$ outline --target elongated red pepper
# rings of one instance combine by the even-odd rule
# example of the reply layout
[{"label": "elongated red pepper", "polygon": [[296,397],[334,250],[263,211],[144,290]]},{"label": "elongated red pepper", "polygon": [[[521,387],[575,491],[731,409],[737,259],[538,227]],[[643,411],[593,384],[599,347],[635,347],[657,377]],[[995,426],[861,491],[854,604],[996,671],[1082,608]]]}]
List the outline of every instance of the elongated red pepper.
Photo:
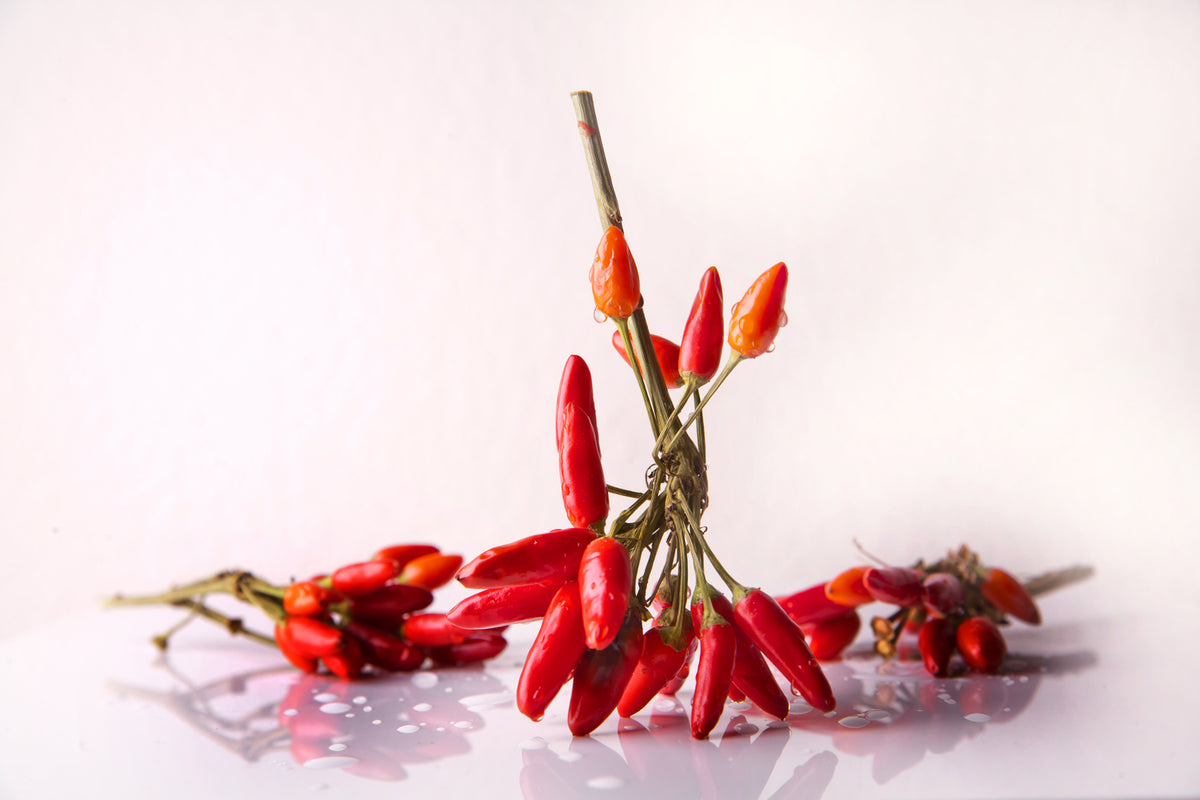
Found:
[{"label": "elongated red pepper", "polygon": [[589,649],[598,650],[608,647],[616,637],[625,619],[633,584],[632,567],[628,551],[615,539],[603,536],[590,543],[581,557],[578,576],[585,641]]},{"label": "elongated red pepper", "polygon": [[636,611],[630,611],[612,644],[600,650],[585,649],[575,668],[568,714],[568,727],[575,736],[586,736],[609,717],[615,709],[636,667],[641,650],[642,631],[640,618]]},{"label": "elongated red pepper", "polygon": [[458,627],[473,630],[485,629],[529,621],[543,617],[560,585],[560,581],[544,581],[539,583],[522,584],[489,588],[463,599],[447,612],[447,618]]},{"label": "elongated red pepper", "polygon": [[332,588],[349,598],[358,598],[369,594],[383,587],[400,573],[400,567],[396,562],[389,560],[374,560],[344,566],[334,571],[330,577]]},{"label": "elongated red pepper", "polygon": [[281,652],[292,665],[306,673],[315,673],[317,669],[317,659],[301,652],[294,645],[289,634],[287,623],[276,623],[274,638]]},{"label": "elongated red pepper", "polygon": [[602,313],[611,319],[623,319],[629,317],[640,303],[640,282],[636,265],[622,231],[615,226],[610,226],[605,232],[598,247],[589,275],[596,307]]},{"label": "elongated red pepper", "polygon": [[441,613],[422,613],[409,616],[403,624],[401,632],[406,640],[425,647],[435,647],[448,645],[465,641],[471,633],[455,625],[448,620],[446,615]]},{"label": "elongated red pepper", "polygon": [[773,598],[756,588],[749,591],[734,604],[734,621],[770,661],[814,708],[822,712],[832,711],[837,704],[828,681],[808,647],[799,628]]},{"label": "elongated red pepper", "polygon": [[854,641],[861,627],[861,620],[856,610],[848,609],[842,616],[816,623],[810,626],[802,626],[802,630],[808,635],[810,650],[817,659],[823,661],[835,659]]},{"label": "elongated red pepper", "polygon": [[345,637],[341,631],[328,623],[312,617],[301,616],[287,619],[285,638],[290,641],[293,650],[303,656],[316,659],[325,657],[338,651],[344,643]]},{"label": "elongated red pepper", "polygon": [[1001,569],[992,568],[981,586],[981,590],[985,598],[1003,612],[1032,625],[1039,625],[1041,621],[1040,612],[1032,596],[1024,585],[1009,573]]},{"label": "elongated red pepper", "polygon": [[431,590],[438,588],[451,580],[462,565],[462,556],[440,553],[433,553],[417,557],[409,561],[403,568],[399,576],[400,581],[407,584],[421,586]]},{"label": "elongated red pepper", "polygon": [[[663,337],[651,334],[651,343],[666,385],[672,389],[683,385],[679,366],[680,352],[680,346]],[[619,331],[614,331],[612,338],[612,345],[627,364],[631,364],[630,358],[625,348],[623,339]]]},{"label": "elongated red pepper", "polygon": [[901,567],[873,567],[867,569],[863,576],[863,584],[872,597],[879,601],[904,607],[920,606],[922,602],[922,574],[913,569]]},{"label": "elongated red pepper", "polygon": [[719,720],[730,691],[736,659],[737,644],[735,630],[731,621],[718,615],[705,619],[703,603],[693,603],[692,610],[693,626],[698,630],[697,637],[700,643],[696,675],[696,683],[692,703],[690,720],[692,737],[696,739],[706,739]]},{"label": "elongated red pepper", "polygon": [[564,507],[569,521],[574,527],[585,528],[603,523],[609,512],[609,497],[600,458],[599,445],[593,425],[584,412],[575,403],[568,403],[563,413],[563,435],[559,458],[560,473]]},{"label": "elongated red pepper", "polygon": [[457,577],[462,586],[479,589],[545,581],[562,582],[577,575],[580,558],[586,546],[597,538],[596,532],[587,528],[566,528],[535,535],[487,550],[461,568]]},{"label": "elongated red pepper", "polygon": [[430,648],[428,652],[432,660],[439,665],[447,666],[471,664],[494,658],[506,648],[507,640],[500,633],[480,631],[474,633],[463,641],[439,647]]},{"label": "elongated red pepper", "polygon": [[955,650],[956,639],[955,626],[946,618],[932,618],[925,621],[920,630],[918,637],[918,649],[928,672],[935,677],[944,677],[948,675],[950,662]]},{"label": "elongated red pepper", "polygon": [[393,634],[371,625],[353,620],[345,628],[346,632],[358,639],[363,651],[366,662],[388,671],[411,671],[419,668],[425,660],[425,653],[418,647]]},{"label": "elongated red pepper", "polygon": [[392,584],[384,587],[368,595],[351,600],[348,605],[348,615],[355,619],[389,627],[398,627],[407,615],[415,611],[428,607],[432,601],[432,592],[424,587],[407,584]]},{"label": "elongated red pepper", "polygon": [[390,560],[396,562],[401,568],[410,561],[418,557],[439,552],[438,547],[427,544],[401,544],[383,548],[376,552],[371,560]]},{"label": "elongated red pepper", "polygon": [[723,595],[717,594],[712,597],[713,606],[722,616],[733,623],[737,646],[732,682],[737,690],[766,713],[784,720],[789,714],[789,701],[781,689],[758,647],[751,640],[736,621],[730,601]]},{"label": "elongated red pepper", "polygon": [[556,407],[556,447],[561,450],[562,442],[562,423],[563,413],[569,403],[575,403],[591,421],[594,429],[598,431],[591,373],[584,359],[577,355],[570,355],[565,363],[560,383]]},{"label": "elongated red pepper", "polygon": [[693,630],[689,616],[683,628],[682,640],[675,645],[664,639],[665,629],[658,624],[644,633],[641,653],[636,668],[617,705],[619,716],[629,717],[641,710],[670,682],[684,665],[694,640]]},{"label": "elongated red pepper", "polygon": [[710,267],[704,274],[681,338],[678,361],[680,374],[684,380],[700,385],[710,380],[719,368],[724,340],[723,295],[720,278],[716,267]]},{"label": "elongated red pepper", "polygon": [[812,586],[788,596],[782,597],[777,601],[791,619],[798,625],[806,625],[840,617],[846,612],[846,606],[828,597],[825,583]]},{"label": "elongated red pepper", "polygon": [[784,305],[789,271],[783,262],[779,262],[759,276],[734,307],[731,314],[728,339],[731,348],[745,358],[754,358],[770,350],[779,330],[787,321]]},{"label": "elongated red pepper", "polygon": [[546,709],[568,679],[586,649],[583,627],[578,584],[569,580],[558,589],[544,618],[536,638],[525,660],[516,691],[516,703],[519,710],[533,721],[541,719]]},{"label": "elongated red pepper", "polygon": [[963,621],[958,627],[956,634],[956,642],[958,650],[969,667],[979,672],[990,673],[997,672],[1002,664],[1007,650],[1005,639],[996,624],[985,617],[976,616]]},{"label": "elongated red pepper", "polygon": [[831,600],[839,604],[852,607],[873,602],[873,598],[866,588],[863,582],[863,576],[868,568],[864,566],[849,568],[825,584],[825,594]]}]

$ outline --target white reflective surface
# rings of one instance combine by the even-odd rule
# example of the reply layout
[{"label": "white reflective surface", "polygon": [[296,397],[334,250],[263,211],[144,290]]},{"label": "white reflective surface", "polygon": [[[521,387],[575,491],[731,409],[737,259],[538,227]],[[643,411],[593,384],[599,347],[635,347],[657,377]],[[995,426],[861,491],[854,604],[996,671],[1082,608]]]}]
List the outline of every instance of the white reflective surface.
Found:
[{"label": "white reflective surface", "polygon": [[1048,603],[1048,623],[1041,629],[1015,628],[1008,632],[1012,654],[1003,675],[933,680],[911,661],[883,664],[858,646],[850,659],[827,667],[840,705],[832,716],[820,717],[798,701],[787,724],[767,719],[750,706],[731,704],[711,741],[695,742],[688,735],[689,684],[676,701],[661,698],[632,720],[609,719],[591,738],[575,739],[566,731],[563,695],[540,724],[521,717],[511,702],[520,662],[533,630],[514,630],[510,649],[485,667],[418,672],[353,683],[298,674],[267,649],[197,625],[179,635],[168,657],[160,659],[146,640],[177,617],[165,610],[97,612],[0,644],[0,670],[5,724],[0,727],[0,795],[21,799],[87,792],[94,796],[297,798],[318,789],[358,798],[407,796],[548,798],[651,797],[824,798],[859,797],[1161,797],[1194,795],[1200,788],[1196,759],[1195,624],[1141,612],[1100,618],[1087,612],[1101,587],[1092,584]]}]

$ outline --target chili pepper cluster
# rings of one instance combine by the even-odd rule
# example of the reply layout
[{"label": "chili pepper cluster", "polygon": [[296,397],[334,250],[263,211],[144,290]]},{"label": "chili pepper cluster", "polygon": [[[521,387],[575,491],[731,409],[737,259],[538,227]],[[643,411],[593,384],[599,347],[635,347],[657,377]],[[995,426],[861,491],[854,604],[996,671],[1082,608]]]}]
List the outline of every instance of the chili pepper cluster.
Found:
[{"label": "chili pepper cluster", "polygon": [[[875,652],[887,659],[896,655],[898,639],[906,631],[917,634],[917,648],[928,672],[940,678],[951,673],[953,655],[957,652],[968,669],[993,674],[1001,668],[1008,648],[1000,628],[1011,617],[1031,625],[1040,625],[1041,615],[1030,588],[1003,569],[983,565],[975,553],[965,546],[930,564],[919,562],[913,567],[879,566],[855,566],[826,581],[780,599],[780,604],[808,636],[812,652],[820,660],[836,659],[855,639],[861,627],[860,607],[877,601],[898,607],[892,614],[871,618]],[[1058,580],[1074,580],[1062,572]],[[1046,581],[1033,587],[1052,588]]]},{"label": "chili pepper cluster", "polygon": [[[584,360],[574,354],[567,359],[559,386],[555,422],[563,505],[568,526],[487,550],[462,568],[457,577],[465,587],[481,590],[454,606],[447,619],[461,628],[480,629],[540,619],[540,628],[523,666],[515,697],[520,712],[538,721],[568,681],[572,682],[567,722],[574,735],[588,735],[615,711],[626,717],[639,712],[658,692],[674,693],[690,673],[690,663],[698,652],[690,721],[692,735],[702,740],[715,728],[728,698],[753,700],[764,712],[782,719],[789,714],[789,701],[767,663],[772,663],[807,702],[823,712],[834,709],[835,697],[800,629],[770,595],[734,581],[709,547],[701,520],[708,503],[703,408],[737,364],[769,352],[785,319],[788,267],[780,262],[762,273],[733,308],[726,338],[721,280],[715,266],[704,272],[679,344],[650,333],[645,322],[638,269],[621,228],[613,224],[604,231],[589,274],[597,313],[615,322],[613,345],[630,366],[647,412],[653,444],[644,486],[628,490],[608,484],[602,466],[592,375]],[[710,568],[726,584],[728,597],[707,581]],[[726,339],[732,352],[719,374]],[[669,388],[683,388],[679,402],[671,401]],[[613,514],[613,497],[629,502]]]}]

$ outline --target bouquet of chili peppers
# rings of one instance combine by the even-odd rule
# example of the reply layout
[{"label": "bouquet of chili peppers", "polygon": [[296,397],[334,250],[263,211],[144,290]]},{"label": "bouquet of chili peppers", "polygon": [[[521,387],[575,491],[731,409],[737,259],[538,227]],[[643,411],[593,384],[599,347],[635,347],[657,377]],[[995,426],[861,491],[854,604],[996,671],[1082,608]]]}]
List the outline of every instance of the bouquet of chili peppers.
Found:
[{"label": "bouquet of chili peppers", "polygon": [[[462,556],[443,553],[430,544],[405,544],[382,548],[370,560],[344,565],[328,574],[277,586],[246,571],[230,571],[156,595],[137,597],[116,596],[107,601],[110,606],[165,604],[184,608],[192,612],[177,625],[153,640],[164,650],[171,635],[194,618],[204,618],[222,625],[230,632],[278,647],[289,662],[305,673],[315,673],[320,666],[346,680],[358,678],[367,666],[388,672],[416,670],[428,661],[441,666],[480,662],[498,655],[507,645],[499,627],[468,631],[452,624],[444,613],[424,612],[433,601],[433,590],[447,583],[463,563]],[[207,594],[227,594],[260,610],[274,623],[273,638],[247,629],[241,619],[227,616],[204,602]]]}]

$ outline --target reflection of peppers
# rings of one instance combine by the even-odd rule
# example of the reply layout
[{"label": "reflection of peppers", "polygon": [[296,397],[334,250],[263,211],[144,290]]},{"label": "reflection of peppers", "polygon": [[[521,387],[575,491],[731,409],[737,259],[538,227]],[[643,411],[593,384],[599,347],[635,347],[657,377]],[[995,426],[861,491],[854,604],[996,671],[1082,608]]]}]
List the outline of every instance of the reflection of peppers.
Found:
[{"label": "reflection of peppers", "polygon": [[640,283],[636,265],[622,231],[615,226],[610,226],[605,232],[599,245],[590,272],[590,278],[596,307],[600,312],[613,319],[629,318],[640,302]]},{"label": "reflection of peppers", "polygon": [[711,379],[719,367],[723,343],[723,296],[720,278],[716,267],[710,267],[704,274],[681,338],[678,363],[680,375],[685,379],[700,385]]},{"label": "reflection of peppers", "polygon": [[1040,612],[1027,588],[1009,573],[1001,569],[992,568],[981,586],[981,590],[985,598],[1002,611],[1031,625],[1039,625],[1041,621]]},{"label": "reflection of peppers", "polygon": [[977,671],[987,673],[997,672],[1003,662],[1007,650],[1007,646],[1003,636],[995,623],[985,617],[976,616],[963,621],[958,627],[956,635],[956,643],[959,651],[967,665]]},{"label": "reflection of peppers", "polygon": [[576,665],[568,713],[568,727],[575,736],[584,736],[593,731],[614,711],[636,667],[641,650],[642,631],[640,617],[636,610],[631,610],[611,644],[602,650],[586,649]]},{"label": "reflection of peppers", "polygon": [[447,614],[448,619],[454,624],[462,628],[476,630],[496,627],[539,619],[544,616],[561,582],[552,580],[542,582],[489,588],[476,593],[459,602]]},{"label": "reflection of peppers", "polygon": [[568,528],[554,530],[488,549],[466,564],[459,572],[457,578],[462,585],[469,588],[487,588],[545,581],[561,581],[577,576],[580,557],[589,543],[596,539],[597,533],[587,528]]},{"label": "reflection of peppers", "polygon": [[698,739],[706,739],[723,713],[726,698],[729,696],[735,664],[737,647],[735,630],[731,620],[719,617],[704,619],[704,605],[700,602],[694,602],[691,609],[693,625],[696,629],[700,645],[690,720],[692,737]]},{"label": "reflection of peppers", "polygon": [[950,661],[955,649],[955,627],[949,620],[942,618],[927,619],[921,627],[918,639],[918,649],[928,672],[936,677],[944,677],[948,674]]},{"label": "reflection of peppers", "polygon": [[[666,385],[670,388],[680,387],[683,383],[680,371],[680,346],[663,337],[651,334],[651,343]],[[621,356],[627,364],[631,363],[619,330],[614,332],[612,338],[612,344],[614,348]]]},{"label": "reflection of peppers", "polygon": [[407,614],[429,606],[432,601],[432,592],[424,587],[408,584],[392,584],[384,587],[366,596],[351,600],[349,604],[349,615],[355,619],[387,626],[399,626]]},{"label": "reflection of peppers", "polygon": [[598,650],[608,647],[616,637],[625,618],[633,583],[632,567],[628,551],[615,538],[603,537],[592,541],[585,550],[580,561],[578,577],[585,641],[589,649]]},{"label": "reflection of peppers", "polygon": [[400,566],[394,561],[383,559],[347,565],[335,570],[330,577],[333,588],[347,597],[356,598],[367,595],[383,587],[400,573]]},{"label": "reflection of peppers", "polygon": [[695,640],[689,618],[684,627],[685,634],[679,650],[663,639],[664,628],[660,626],[664,620],[660,617],[660,624],[649,629],[643,636],[642,650],[635,670],[624,690],[617,706],[618,713],[623,717],[629,717],[641,710],[670,682],[684,665]]},{"label": "reflection of peppers", "polygon": [[439,553],[431,553],[414,558],[405,565],[400,574],[400,580],[405,583],[424,587],[431,590],[438,588],[452,579],[462,564],[462,556]]},{"label": "reflection of peppers", "polygon": [[519,710],[533,721],[541,719],[546,709],[570,676],[575,664],[586,650],[582,621],[578,584],[569,580],[558,589],[544,618],[536,638],[525,660],[516,691],[516,703]]},{"label": "reflection of peppers", "polygon": [[828,681],[808,647],[800,630],[776,601],[760,589],[751,589],[734,606],[734,621],[813,707],[822,712],[832,711],[837,704]]},{"label": "reflection of peppers", "polygon": [[564,507],[569,520],[574,527],[583,528],[602,523],[608,515],[609,505],[608,493],[600,458],[599,446],[594,427],[584,411],[574,403],[568,403],[563,412],[563,434],[559,457],[560,473]]},{"label": "reflection of peppers", "polygon": [[735,634],[737,647],[732,679],[733,686],[767,714],[784,720],[789,712],[789,703],[766,662],[761,652],[736,622],[730,601],[723,595],[717,594],[712,597],[713,606],[723,617],[731,622]]},{"label": "reflection of peppers", "polygon": [[783,308],[786,294],[788,271],[784,263],[780,262],[761,274],[733,308],[731,315],[728,340],[731,348],[745,358],[753,358],[769,351],[780,328],[788,322]]},{"label": "reflection of peppers", "polygon": [[565,363],[561,379],[556,407],[556,446],[561,450],[562,442],[562,423],[563,413],[569,403],[575,403],[591,421],[595,430],[597,430],[592,377],[589,369],[584,359],[576,355],[570,355]]}]

